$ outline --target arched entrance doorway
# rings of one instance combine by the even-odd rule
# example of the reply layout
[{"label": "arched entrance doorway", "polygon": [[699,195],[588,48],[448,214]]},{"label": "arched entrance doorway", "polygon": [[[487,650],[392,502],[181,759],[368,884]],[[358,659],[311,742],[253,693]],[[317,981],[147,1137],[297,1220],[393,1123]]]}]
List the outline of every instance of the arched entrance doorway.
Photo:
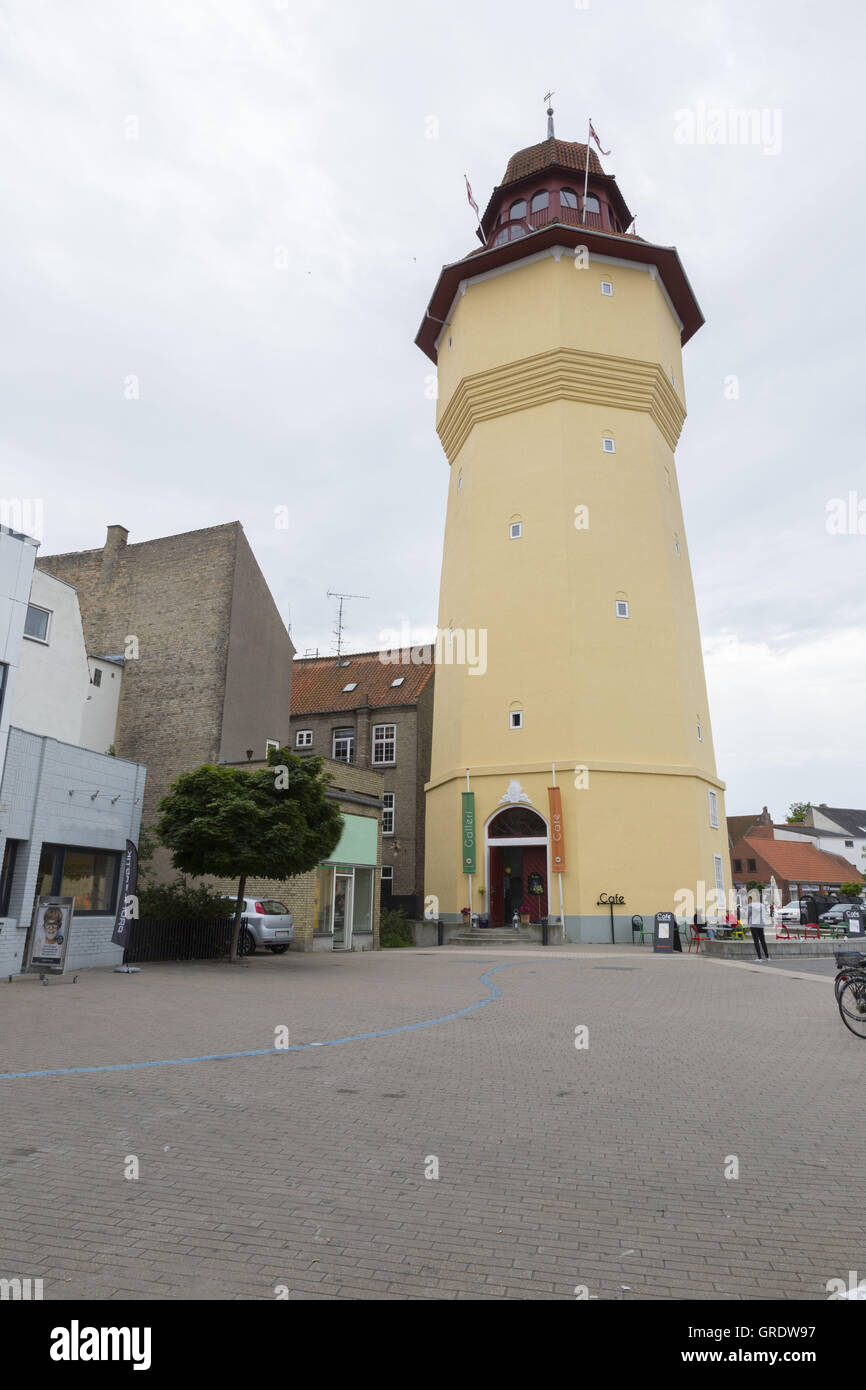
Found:
[{"label": "arched entrance doorway", "polygon": [[528,806],[516,805],[497,812],[486,825],[486,846],[489,925],[495,927],[511,925],[515,914],[526,904],[530,910],[530,921],[537,922],[547,915],[549,875],[548,854],[548,826],[544,819]]}]

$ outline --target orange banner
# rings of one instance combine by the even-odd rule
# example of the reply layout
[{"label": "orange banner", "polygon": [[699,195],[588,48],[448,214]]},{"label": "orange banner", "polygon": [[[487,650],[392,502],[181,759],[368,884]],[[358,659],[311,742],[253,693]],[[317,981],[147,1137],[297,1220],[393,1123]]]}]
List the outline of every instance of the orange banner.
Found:
[{"label": "orange banner", "polygon": [[566,867],[563,820],[561,798],[561,789],[557,787],[548,787],[551,830],[551,872],[563,872]]}]

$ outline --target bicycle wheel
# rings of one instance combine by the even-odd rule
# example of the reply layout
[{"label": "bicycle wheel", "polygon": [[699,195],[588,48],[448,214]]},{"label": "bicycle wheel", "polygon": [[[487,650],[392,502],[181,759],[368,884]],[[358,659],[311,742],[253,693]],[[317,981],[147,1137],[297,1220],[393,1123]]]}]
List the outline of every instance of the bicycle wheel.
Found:
[{"label": "bicycle wheel", "polygon": [[842,970],[837,974],[834,986],[836,998],[838,1003],[845,985],[850,977],[848,971]]},{"label": "bicycle wheel", "polygon": [[857,1036],[866,1040],[866,976],[857,976],[847,980],[842,990],[839,1000],[840,1014],[845,1025]]}]

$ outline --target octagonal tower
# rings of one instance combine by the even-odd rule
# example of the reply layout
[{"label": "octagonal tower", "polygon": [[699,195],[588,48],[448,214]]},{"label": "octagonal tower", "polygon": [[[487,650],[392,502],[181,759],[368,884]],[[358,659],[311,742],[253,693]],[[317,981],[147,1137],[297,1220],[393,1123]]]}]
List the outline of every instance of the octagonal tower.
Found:
[{"label": "octagonal tower", "polygon": [[[616,183],[584,144],[555,139],[550,120],[548,140],[514,154],[480,221],[484,246],[442,269],[416,340],[438,369],[437,429],[451,469],[438,617],[442,652],[436,674],[432,760],[427,796],[426,888],[446,921],[458,922],[465,906],[503,926],[522,905],[558,921],[561,889],[567,939],[605,941],[631,939],[631,917],[672,908],[677,892],[726,891],[727,861],[722,784],[716,775],[699,630],[674,454],[685,416],[681,347],[702,326],[702,316],[675,248],[647,242],[630,231],[632,216]],[[468,788],[475,799],[477,846],[471,905],[462,838],[461,796]],[[561,798],[561,821],[554,825],[553,776]]]}]

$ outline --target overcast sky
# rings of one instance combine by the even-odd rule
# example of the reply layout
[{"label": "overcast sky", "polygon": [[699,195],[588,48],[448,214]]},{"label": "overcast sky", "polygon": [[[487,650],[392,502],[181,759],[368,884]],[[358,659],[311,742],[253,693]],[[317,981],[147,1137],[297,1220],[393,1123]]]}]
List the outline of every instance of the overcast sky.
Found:
[{"label": "overcast sky", "polygon": [[[856,2],[587,0],[440,0],[435,6],[398,0],[101,0],[7,0],[0,18],[4,215],[2,219],[2,497],[44,498],[44,553],[101,546],[109,522],[128,526],[131,542],[240,519],[299,649],[331,650],[332,589],[370,596],[347,606],[347,647],[378,647],[387,628],[435,624],[447,474],[425,380],[433,368],[412,342],[440,266],[477,247],[462,181],[467,171],[482,210],[512,152],[545,137],[544,92],[553,87],[558,136],[582,141],[590,114],[643,237],[677,246],[708,322],[684,353],[689,417],[676,455],[705,651],[718,766],[732,815],[769,806],[778,820],[794,798],[866,807],[864,744],[866,533],[827,534],[827,505],[835,498],[866,502],[863,448],[863,80],[866,25]],[[762,110],[764,131],[753,143],[711,143],[713,108]],[[281,506],[289,507],[288,530],[274,524]],[[688,144],[685,111],[697,122]]]}]

